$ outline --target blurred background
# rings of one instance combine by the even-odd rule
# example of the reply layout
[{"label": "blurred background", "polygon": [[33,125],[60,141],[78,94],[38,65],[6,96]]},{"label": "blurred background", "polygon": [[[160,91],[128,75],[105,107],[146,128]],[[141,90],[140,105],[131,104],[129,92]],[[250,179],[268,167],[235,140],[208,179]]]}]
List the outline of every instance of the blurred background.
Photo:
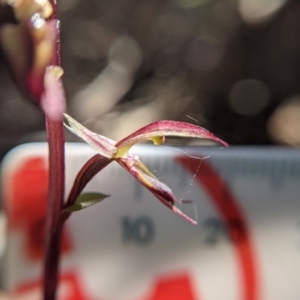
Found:
[{"label": "blurred background", "polygon": [[[61,22],[61,42],[62,65],[65,72],[63,78],[68,104],[68,113],[92,130],[117,140],[146,124],[162,119],[171,119],[194,123],[203,126],[232,145],[277,145],[300,146],[300,0],[286,0],[58,0],[59,18]],[[26,101],[12,79],[4,57],[0,51],[0,159],[14,146],[26,142],[46,140],[44,116],[35,106]],[[0,3],[0,24],[14,21],[11,10]],[[77,140],[73,135],[67,135],[68,142]],[[190,145],[195,145],[198,141],[182,140]],[[271,205],[265,210],[272,216]],[[296,204],[291,210],[295,211]]]},{"label": "blurred background", "polygon": [[[232,145],[257,145],[282,144],[295,146],[300,144],[300,2],[282,0],[111,0],[58,0],[62,39],[62,65],[65,71],[63,79],[67,96],[69,113],[88,127],[113,139],[117,139],[150,122],[161,119],[173,119],[190,122],[204,126]],[[11,78],[2,54],[0,60],[0,158],[15,145],[23,142],[45,140],[43,115],[25,100]],[[2,6],[0,10],[1,23],[11,19],[10,12]]]}]

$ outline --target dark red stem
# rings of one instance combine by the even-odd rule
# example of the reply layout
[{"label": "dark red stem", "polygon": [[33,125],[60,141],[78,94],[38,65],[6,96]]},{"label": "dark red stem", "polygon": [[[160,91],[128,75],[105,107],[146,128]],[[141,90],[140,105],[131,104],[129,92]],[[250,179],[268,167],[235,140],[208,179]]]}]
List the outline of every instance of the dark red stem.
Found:
[{"label": "dark red stem", "polygon": [[54,121],[47,117],[46,116],[46,121],[48,137],[49,151],[49,180],[48,203],[46,222],[46,236],[45,253],[44,276],[44,300],[52,300],[56,299],[56,292],[58,280],[59,266],[60,250],[62,231],[62,223],[60,217],[64,199],[65,172],[64,153],[64,145],[65,141],[63,123],[60,121]]},{"label": "dark red stem", "polygon": [[[54,120],[46,115],[46,123],[48,140],[49,154],[49,178],[48,199],[48,203],[46,221],[45,259],[44,264],[44,278],[43,300],[55,300],[56,296],[59,277],[59,266],[61,245],[61,241],[63,226],[60,217],[64,201],[65,177],[65,167],[64,146],[65,142],[63,120]],[[52,60],[52,65],[60,65],[60,38],[59,29],[57,26],[57,37],[55,51]],[[55,0],[49,0],[54,10],[51,19],[57,20],[57,8]],[[60,101],[64,101],[63,97]]]}]

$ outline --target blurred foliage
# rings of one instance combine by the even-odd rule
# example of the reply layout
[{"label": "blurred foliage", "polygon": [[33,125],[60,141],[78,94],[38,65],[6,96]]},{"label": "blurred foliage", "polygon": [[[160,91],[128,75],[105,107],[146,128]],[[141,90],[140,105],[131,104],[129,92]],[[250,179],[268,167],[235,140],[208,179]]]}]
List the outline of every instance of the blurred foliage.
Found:
[{"label": "blurred foliage", "polygon": [[[300,83],[300,2],[279,0],[164,0],[58,0],[62,35],[62,64],[65,71],[64,80],[70,113],[92,130],[108,136],[113,139],[119,139],[146,123],[161,119],[174,119],[191,122],[195,120],[231,144],[278,144],[300,145],[300,139]],[[22,101],[22,96],[10,78],[3,56],[0,58],[0,133],[1,155],[14,145],[26,141],[43,139],[44,124],[42,114],[34,107]],[[0,5],[0,24],[15,21],[8,7]]]}]

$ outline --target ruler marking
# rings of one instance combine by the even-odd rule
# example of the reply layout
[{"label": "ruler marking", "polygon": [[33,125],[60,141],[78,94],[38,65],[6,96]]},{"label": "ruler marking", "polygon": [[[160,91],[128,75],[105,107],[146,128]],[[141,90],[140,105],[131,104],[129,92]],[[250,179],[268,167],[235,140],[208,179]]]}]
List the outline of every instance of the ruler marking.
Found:
[{"label": "ruler marking", "polygon": [[148,216],[146,215],[141,215],[135,218],[132,218],[128,216],[123,216],[121,220],[122,232],[122,239],[123,243],[134,242],[138,245],[140,246],[144,246],[148,245],[153,241],[155,234],[155,228],[153,220]]},{"label": "ruler marking", "polygon": [[[243,280],[244,289],[243,294],[243,299],[248,300],[257,300],[257,285],[258,287],[257,273],[252,244],[249,235],[249,231],[247,226],[244,221],[245,220],[244,216],[239,207],[235,198],[224,184],[223,180],[219,176],[211,166],[207,163],[203,162],[202,167],[212,176],[207,176],[200,169],[197,173],[196,180],[206,189],[212,200],[222,217],[226,222],[228,226],[230,235],[234,241],[236,234],[235,228],[231,227],[232,223],[233,222],[239,225],[238,227],[240,231],[239,234],[242,238],[236,245],[235,243],[239,259]],[[176,160],[189,171],[194,174],[196,170],[193,167],[190,162],[191,158],[185,157],[177,157]],[[224,191],[228,198],[227,201],[224,201]]]}]

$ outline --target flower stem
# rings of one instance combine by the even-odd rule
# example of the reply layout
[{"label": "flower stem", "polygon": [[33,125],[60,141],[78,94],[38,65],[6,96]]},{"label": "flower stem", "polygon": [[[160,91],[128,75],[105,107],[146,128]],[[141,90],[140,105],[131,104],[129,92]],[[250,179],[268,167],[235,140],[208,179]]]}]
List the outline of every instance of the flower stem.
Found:
[{"label": "flower stem", "polygon": [[48,199],[48,203],[46,221],[45,261],[44,268],[44,300],[56,300],[56,291],[58,280],[60,249],[63,225],[60,220],[60,216],[63,205],[64,196],[65,180],[64,143],[65,143],[63,123],[62,121],[55,121],[46,116],[46,124],[48,137],[49,151],[49,178]]},{"label": "flower stem", "polygon": [[[64,201],[65,177],[65,160],[64,147],[65,141],[63,121],[63,117],[54,119],[46,115],[46,124],[48,141],[49,155],[49,175],[48,198],[46,221],[45,244],[45,253],[43,277],[43,300],[56,300],[57,288],[59,277],[59,267],[63,222],[61,222],[60,216]],[[59,27],[57,27],[57,38],[55,48],[55,53],[53,53],[52,62],[52,65],[60,66],[60,36]],[[56,0],[49,0],[53,8],[53,13],[50,19],[57,20],[57,11]],[[64,97],[61,97],[59,101],[65,101]]]}]

